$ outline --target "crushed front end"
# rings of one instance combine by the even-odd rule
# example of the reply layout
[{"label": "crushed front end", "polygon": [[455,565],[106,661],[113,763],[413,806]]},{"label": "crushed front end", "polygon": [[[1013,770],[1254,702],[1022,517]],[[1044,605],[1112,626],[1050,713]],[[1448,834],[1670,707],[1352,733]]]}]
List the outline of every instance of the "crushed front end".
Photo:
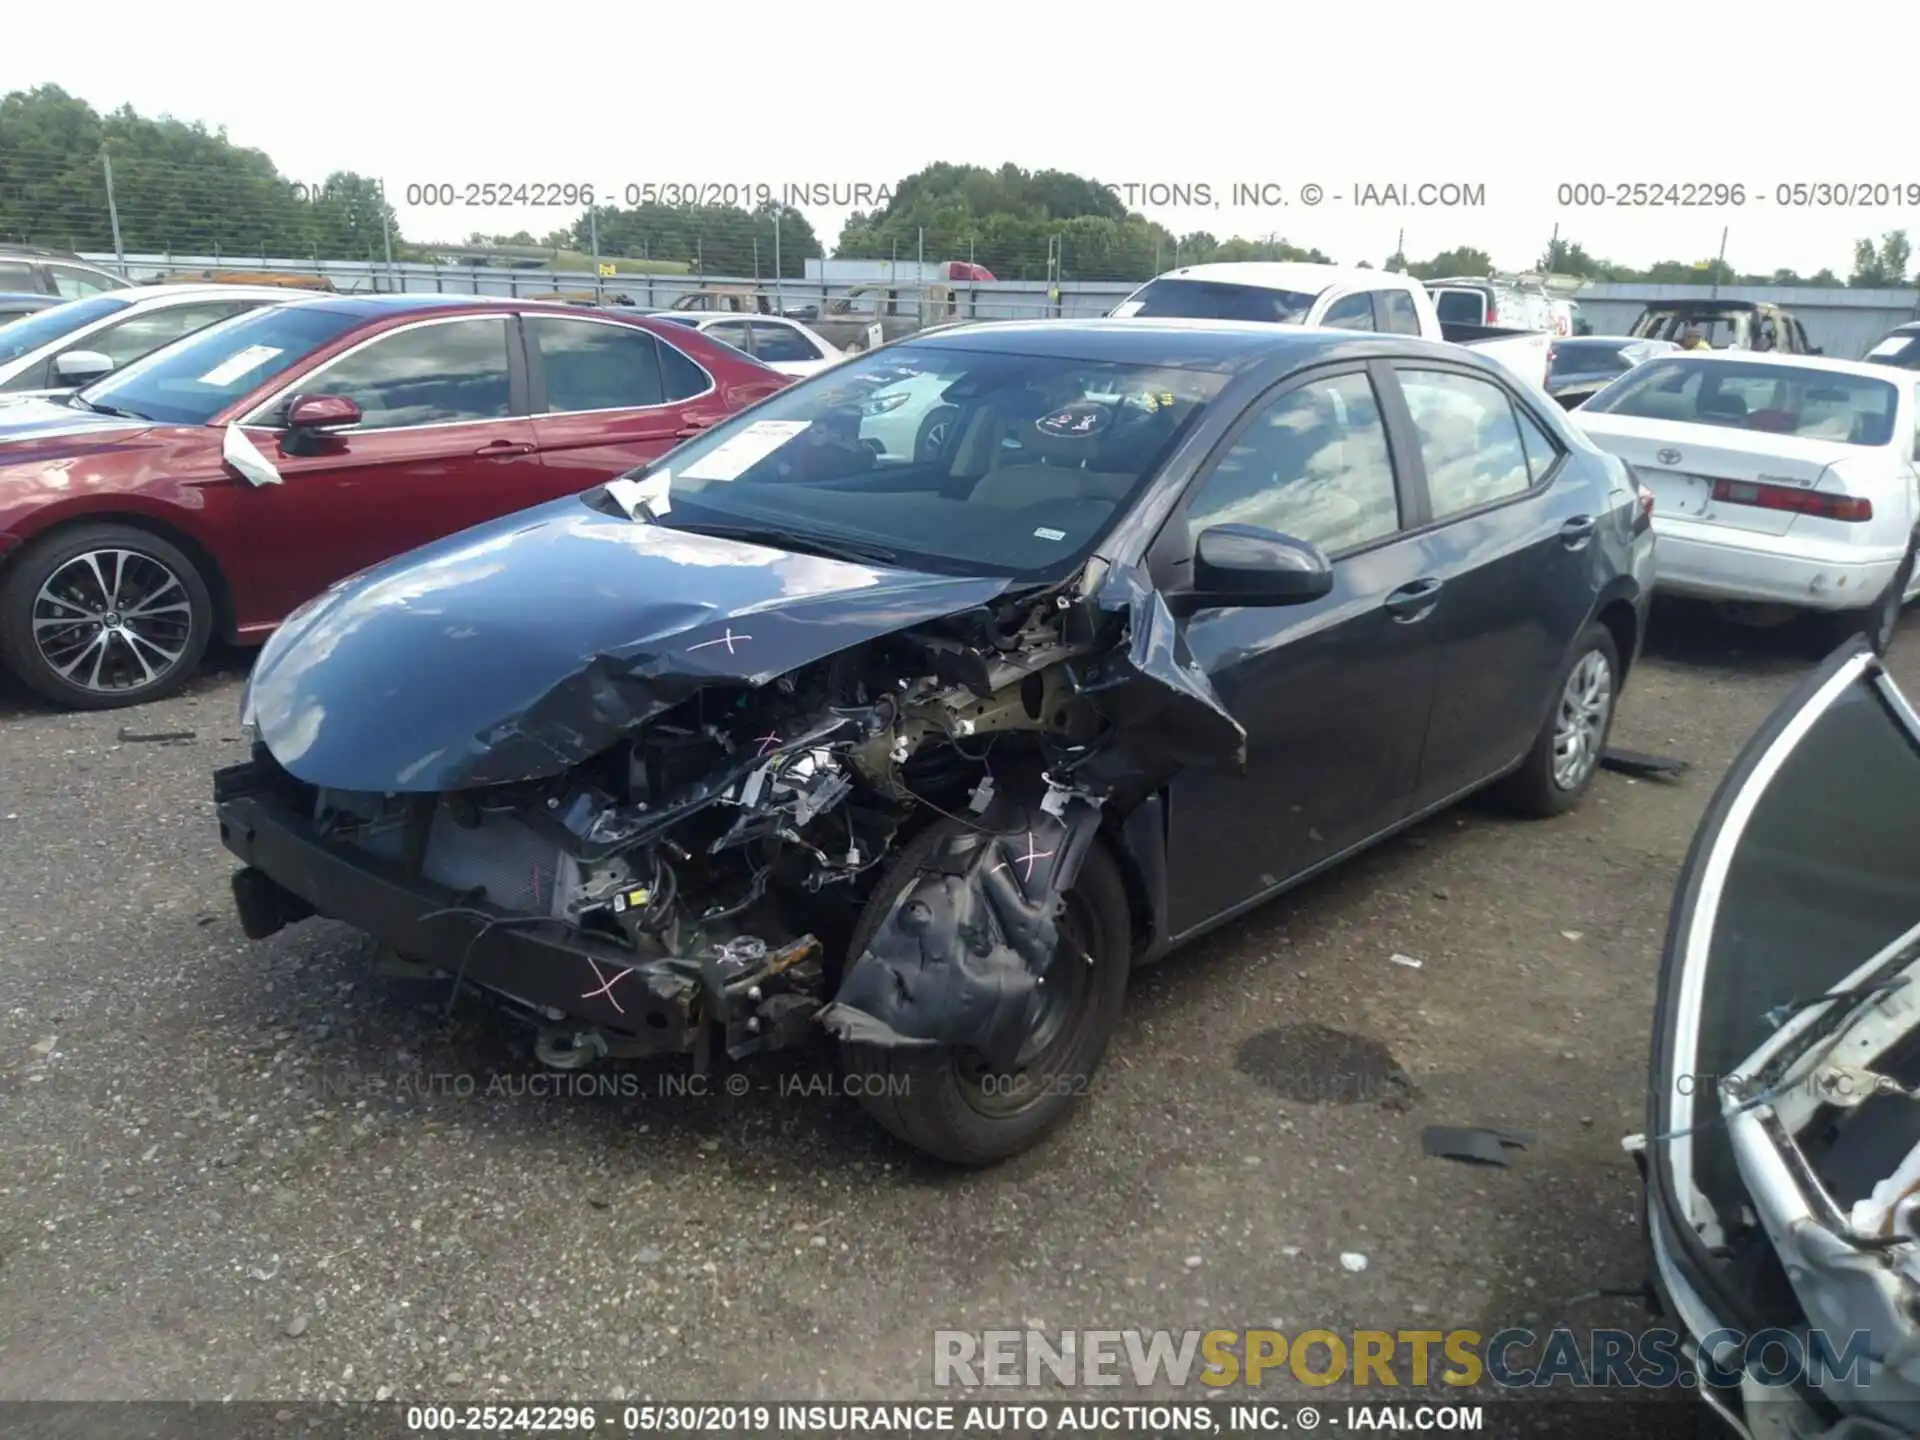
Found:
[{"label": "crushed front end", "polygon": [[[816,1023],[842,1039],[875,1046],[967,1045],[990,1059],[1011,1059],[1036,1022],[1063,896],[1102,824],[1121,819],[1196,746],[1230,762],[1242,735],[1171,640],[1163,604],[1130,572],[1102,572],[1077,588],[996,600],[868,637],[777,674],[670,672],[662,652],[697,653],[772,625],[709,615],[628,657],[595,656],[557,680],[527,712],[493,728],[521,755],[598,749],[586,759],[521,778],[496,779],[498,751],[476,746],[463,782],[432,790],[334,788],[297,775],[266,738],[215,780],[222,842],[244,862],[233,891],[246,933],[259,939],[312,914],[348,922],[414,964],[450,977],[455,994],[483,993],[536,1026],[548,1064],[670,1053],[742,1055],[799,1042]],[[293,755],[322,705],[304,678],[301,704],[281,704],[274,731]],[[947,844],[908,860],[910,842],[931,826],[945,826]]]}]

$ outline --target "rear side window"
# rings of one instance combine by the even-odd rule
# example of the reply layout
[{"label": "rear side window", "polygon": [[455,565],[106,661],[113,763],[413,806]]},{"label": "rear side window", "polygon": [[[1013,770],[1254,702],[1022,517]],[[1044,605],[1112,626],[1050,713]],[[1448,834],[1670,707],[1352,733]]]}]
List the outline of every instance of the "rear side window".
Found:
[{"label": "rear side window", "polygon": [[1514,408],[1506,392],[1492,382],[1459,373],[1401,367],[1397,372],[1413,421],[1429,485],[1434,519],[1442,519],[1527,491],[1533,484],[1528,455]]},{"label": "rear side window", "polygon": [[1333,302],[1320,323],[1329,328],[1357,330],[1375,330],[1371,292],[1364,292]]},{"label": "rear side window", "polygon": [[657,406],[664,402],[659,343],[649,332],[635,327],[542,316],[526,318],[527,335],[537,351],[546,377],[546,413],[568,413]]},{"label": "rear side window", "polygon": [[27,264],[0,260],[0,291],[19,293],[40,293],[41,287],[32,266]]},{"label": "rear side window", "polygon": [[1385,427],[1371,383],[1364,374],[1348,374],[1307,383],[1283,394],[1262,409],[1203,483],[1189,508],[1189,531],[1195,536],[1215,524],[1250,524],[1310,542],[1333,555],[1392,535],[1399,527],[1398,499]]},{"label": "rear side window", "polygon": [[1545,479],[1563,453],[1558,443],[1522,408],[1515,404],[1514,413],[1518,422],[1532,482],[1537,485]]},{"label": "rear side window", "polygon": [[703,368],[669,343],[663,342],[659,346],[663,394],[666,401],[677,402],[695,397],[714,387],[714,380]]},{"label": "rear side window", "polygon": [[1386,332],[1418,336],[1421,332],[1419,315],[1410,295],[1404,291],[1391,290],[1380,293],[1383,327]]}]

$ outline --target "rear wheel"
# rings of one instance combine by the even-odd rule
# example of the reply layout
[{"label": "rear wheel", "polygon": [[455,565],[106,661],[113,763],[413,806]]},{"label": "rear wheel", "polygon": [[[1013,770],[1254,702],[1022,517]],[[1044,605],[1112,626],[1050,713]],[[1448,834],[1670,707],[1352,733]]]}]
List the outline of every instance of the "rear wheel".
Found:
[{"label": "rear wheel", "polygon": [[112,709],[161,698],[182,686],[205,654],[214,614],[206,582],[190,559],[173,544],[134,527],[100,523],[58,533],[30,548],[11,568],[0,594],[0,651],[23,682],[45,698],[69,709]]},{"label": "rear wheel", "polygon": [[[1047,971],[1047,999],[1014,1066],[996,1069],[965,1047],[937,1046],[889,1048],[849,1044],[841,1048],[851,1087],[870,1114],[894,1136],[944,1161],[975,1166],[993,1163],[1028,1149],[1061,1122],[1088,1088],[1119,1019],[1131,961],[1131,935],[1125,890],[1116,866],[1103,845],[1095,842],[1064,901],[1058,953]],[[902,853],[891,880],[876,893],[848,952],[857,958],[903,888],[913,883],[921,865],[947,837],[948,821],[924,831]]]},{"label": "rear wheel", "polygon": [[1579,636],[1560,674],[1551,711],[1522,764],[1499,787],[1500,796],[1522,814],[1542,818],[1563,814],[1577,806],[1598,768],[1610,729],[1620,685],[1620,664],[1613,636],[1604,626],[1594,622]]}]

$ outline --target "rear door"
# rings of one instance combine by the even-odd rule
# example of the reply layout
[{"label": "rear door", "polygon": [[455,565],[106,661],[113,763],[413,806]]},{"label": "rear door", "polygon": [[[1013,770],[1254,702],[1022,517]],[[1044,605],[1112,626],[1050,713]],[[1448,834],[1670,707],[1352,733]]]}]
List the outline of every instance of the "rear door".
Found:
[{"label": "rear door", "polygon": [[1318,544],[1332,560],[1335,590],[1317,602],[1281,609],[1230,608],[1201,611],[1184,623],[1189,652],[1247,734],[1247,772],[1196,767],[1177,776],[1170,794],[1170,920],[1176,934],[1195,928],[1342,854],[1407,814],[1433,696],[1433,587],[1426,544],[1411,533],[1424,523],[1417,499],[1405,486],[1407,457],[1394,451],[1376,386],[1392,377],[1382,366],[1349,365],[1318,370],[1288,380],[1256,402],[1203,470],[1171,524],[1172,549],[1187,558],[1155,577],[1160,589],[1178,588],[1195,538],[1210,526],[1234,522],[1260,526]]},{"label": "rear door", "polygon": [[[645,328],[611,319],[530,313],[524,318],[534,436],[546,474],[539,487],[552,495],[582,490],[656,459],[725,413],[712,376],[692,359]],[[745,322],[722,321],[706,328],[717,332]]]},{"label": "rear door", "polygon": [[1438,677],[1414,800],[1415,809],[1437,804],[1491,776],[1521,755],[1539,728],[1557,672],[1597,598],[1594,548],[1605,497],[1591,493],[1548,424],[1513,389],[1472,368],[1424,360],[1394,362],[1410,440],[1404,447],[1426,495],[1431,527],[1420,537],[1428,571],[1443,583],[1431,628]]},{"label": "rear door", "polygon": [[[286,385],[250,416],[242,428],[282,475],[283,484],[255,487],[244,510],[254,566],[250,592],[260,596],[267,618],[277,618],[339,578],[394,555],[545,498],[550,492],[526,414],[526,379],[512,335],[513,317],[504,314],[430,319],[386,329]],[[345,395],[359,404],[364,420],[355,428],[304,442],[284,429],[288,405],[300,395]]]}]

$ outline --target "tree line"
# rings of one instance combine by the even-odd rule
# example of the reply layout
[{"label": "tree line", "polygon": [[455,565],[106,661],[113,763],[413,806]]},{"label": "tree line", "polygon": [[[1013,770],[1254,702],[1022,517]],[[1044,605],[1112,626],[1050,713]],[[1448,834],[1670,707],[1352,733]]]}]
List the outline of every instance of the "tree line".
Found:
[{"label": "tree line", "polygon": [[[453,249],[516,247],[548,251],[565,269],[588,255],[645,266],[747,276],[798,275],[826,250],[804,213],[789,205],[597,205],[545,233],[488,234],[468,229],[463,241],[402,235],[391,197],[377,178],[342,169],[312,184],[293,181],[261,150],[236,145],[220,130],[167,117],[143,117],[127,105],[103,115],[86,102],[50,85],[0,96],[0,241],[104,252],[119,246],[130,253],[228,254],[325,259],[429,259]],[[1329,260],[1325,253],[1279,237],[1220,237],[1203,230],[1179,233],[1126,207],[1112,187],[1066,171],[934,163],[898,182],[878,209],[853,212],[833,249],[836,259],[974,261],[1006,280],[1137,281],[1174,266],[1236,260]],[[1538,268],[1599,281],[1893,287],[1907,283],[1914,259],[1904,231],[1856,241],[1851,271],[1739,273],[1723,260],[1667,260],[1639,269],[1591,256],[1577,241],[1556,237],[1537,261]],[[1457,247],[1418,262],[1396,253],[1383,266],[1423,278],[1492,273],[1492,257],[1476,247]]]}]

